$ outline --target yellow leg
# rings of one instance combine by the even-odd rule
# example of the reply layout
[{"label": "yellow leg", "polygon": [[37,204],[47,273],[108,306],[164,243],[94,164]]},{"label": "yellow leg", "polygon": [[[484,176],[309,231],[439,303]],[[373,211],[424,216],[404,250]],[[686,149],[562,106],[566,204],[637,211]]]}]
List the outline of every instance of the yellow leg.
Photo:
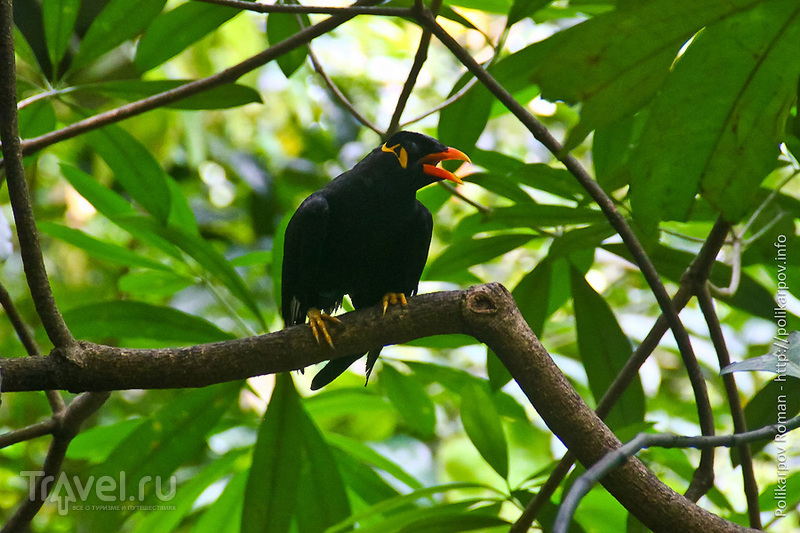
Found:
[{"label": "yellow leg", "polygon": [[322,335],[327,343],[331,348],[335,348],[334,344],[325,324],[326,321],[333,323],[340,324],[341,322],[339,319],[317,309],[312,307],[307,313],[311,329],[317,343],[320,344],[320,335]]},{"label": "yellow leg", "polygon": [[395,305],[399,304],[404,307],[407,306],[407,301],[406,297],[404,293],[387,293],[382,297],[383,311],[384,317],[389,305]]}]

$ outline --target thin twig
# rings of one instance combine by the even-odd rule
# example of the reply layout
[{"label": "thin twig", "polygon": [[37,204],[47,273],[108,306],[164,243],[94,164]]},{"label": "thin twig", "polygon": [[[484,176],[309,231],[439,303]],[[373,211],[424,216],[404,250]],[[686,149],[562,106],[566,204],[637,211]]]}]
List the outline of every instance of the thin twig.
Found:
[{"label": "thin twig", "polygon": [[37,477],[31,488],[31,493],[26,496],[10,519],[0,528],[0,533],[25,531],[45,501],[56,484],[52,481],[58,476],[68,447],[73,438],[77,435],[83,422],[103,405],[110,395],[108,392],[94,392],[82,394],[75,398],[62,414],[54,416],[52,420],[56,421],[56,427],[53,431],[53,439],[42,468],[42,475]]},{"label": "thin twig", "polygon": [[[428,56],[428,50],[432,35],[430,29],[422,27],[422,32],[414,61],[405,82],[389,124],[386,134],[387,138],[399,131],[399,126],[402,114],[407,104],[409,98],[417,81],[420,72]],[[441,5],[441,0],[432,0],[430,10],[434,18]]]},{"label": "thin twig", "polygon": [[307,49],[309,58],[315,71],[321,78],[332,95],[346,111],[347,111],[360,123],[382,137],[384,136],[384,132],[377,126],[358,111],[355,107],[327,74],[310,46]]},{"label": "thin twig", "polygon": [[722,298],[729,297],[735,294],[738,290],[741,278],[742,244],[740,236],[734,235],[733,240],[731,264],[731,278],[728,287],[724,288],[718,288],[709,281],[707,285],[708,290],[717,298]]},{"label": "thin twig", "polygon": [[264,4],[252,2],[235,0],[193,0],[201,2],[261,13],[286,13],[309,14],[348,15],[352,16],[366,14],[364,15],[399,17],[411,17],[414,12],[414,8],[402,8],[360,5],[356,4],[344,7],[307,6],[295,4]]},{"label": "thin twig", "polygon": [[[720,369],[732,364],[721,326],[707,285],[706,289],[697,294],[698,302],[709,330],[709,334],[718,358]],[[759,494],[757,480],[756,482],[749,445],[745,443],[738,447],[742,472],[744,490],[747,502],[748,512],[751,527],[761,529],[760,508],[758,498]],[[739,396],[738,390],[733,374],[727,374],[722,376],[734,426],[734,432],[738,434],[747,432],[747,427],[744,413]]]},{"label": "thin twig", "polygon": [[570,522],[580,501],[599,480],[642,450],[653,447],[674,448],[697,448],[732,447],[760,440],[770,439],[781,433],[800,427],[800,415],[783,424],[770,425],[753,431],[728,435],[701,437],[682,436],[671,434],[652,434],[640,433],[633,439],[613,452],[607,454],[577,479],[562,502],[553,529],[554,533],[566,533]]},{"label": "thin twig", "polygon": [[437,112],[438,112],[454,103],[464,96],[478,81],[476,78],[471,78],[461,89],[439,104],[420,115],[404,123],[400,124],[399,129],[403,129],[410,125],[420,121]]},{"label": "thin twig", "polygon": [[54,416],[45,420],[17,430],[10,431],[0,435],[0,449],[28,440],[31,440],[45,435],[52,434],[58,425],[58,421]]},{"label": "thin twig", "polygon": [[[16,333],[29,356],[40,356],[41,352],[30,330],[24,322],[13,301],[4,286],[0,283],[0,303],[9,318]],[[65,406],[63,398],[59,392],[54,390],[47,390],[46,394],[52,410],[55,414],[61,412]]]}]

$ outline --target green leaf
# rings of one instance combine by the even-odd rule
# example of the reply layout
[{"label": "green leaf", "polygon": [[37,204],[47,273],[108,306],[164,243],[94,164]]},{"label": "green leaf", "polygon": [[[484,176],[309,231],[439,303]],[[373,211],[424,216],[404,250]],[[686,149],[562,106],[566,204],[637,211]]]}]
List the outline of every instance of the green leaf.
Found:
[{"label": "green leaf", "polygon": [[457,273],[471,266],[487,262],[521,246],[532,240],[536,236],[528,234],[512,234],[460,241],[452,244],[425,269],[424,280],[448,279],[453,273]]},{"label": "green leaf", "polygon": [[156,17],[148,26],[142,38],[139,42],[134,62],[139,72],[145,72],[163,63],[221,26],[240,12],[240,10],[225,6],[193,2],[180,5],[173,9]]},{"label": "green leaf", "polygon": [[[551,101],[562,100],[568,103],[582,102],[580,123],[571,131],[565,145],[565,150],[571,150],[596,127],[633,113],[649,101],[663,83],[680,48],[695,32],[721,18],[754,4],[760,0],[741,0],[737,2],[710,0],[699,2],[692,0],[654,0],[638,3],[629,9],[611,11],[559,32],[514,54],[505,60],[508,65],[527,64],[529,75],[525,79],[540,86],[543,97]],[[499,70],[507,69],[511,76],[515,69],[498,65]]]},{"label": "green leaf", "polygon": [[[778,421],[778,406],[785,408],[785,412],[781,411],[787,421],[800,413],[800,388],[795,380],[783,380],[779,377],[769,382],[751,398],[745,407],[744,411],[747,427],[755,429],[774,424]],[[751,453],[755,455],[774,440],[762,440],[749,443]],[[733,465],[737,467],[740,463],[737,450],[733,447],[730,452]],[[784,402],[780,404],[776,403],[780,395],[784,395]]]},{"label": "green leaf", "polygon": [[266,324],[258,306],[252,294],[236,271],[221,254],[214,249],[211,245],[200,237],[187,232],[180,228],[163,226],[153,219],[137,216],[129,216],[127,217],[118,217],[114,222],[119,222],[123,229],[136,231],[141,234],[149,233],[162,239],[176,246],[191,257],[227,288],[233,296],[239,299],[253,314],[260,324],[262,328],[266,329]]},{"label": "green leaf", "polygon": [[43,233],[84,250],[95,258],[130,266],[167,271],[171,271],[170,267],[156,261],[152,260],[121,246],[100,240],[81,231],[47,221],[37,222],[37,228]]},{"label": "green leaf", "polygon": [[136,202],[163,223],[167,222],[169,216],[171,197],[166,175],[159,164],[146,148],[131,135],[119,126],[112,125],[90,132],[86,138],[92,147],[105,161],[114,173],[116,178]]},{"label": "green leaf", "polygon": [[[772,320],[775,303],[772,293],[747,274],[742,273],[739,285],[739,290],[732,296],[721,299],[727,304],[740,309],[748,313],[766,320]],[[678,284],[683,274],[695,256],[691,253],[659,245],[649,250],[650,257],[660,274],[664,277]],[[720,262],[716,262],[709,280],[718,287],[729,286],[732,272],[730,266]],[[603,248],[632,262],[633,260],[624,244],[605,244]]]},{"label": "green leaf", "polygon": [[486,364],[490,387],[491,391],[494,392],[500,390],[509,382],[513,379],[512,376],[508,370],[493,351],[487,346],[487,360]]},{"label": "green leaf", "polygon": [[[117,491],[111,491],[115,503],[123,506],[122,510],[106,513],[87,513],[81,518],[88,531],[119,531],[125,518],[130,514],[125,505],[133,502],[137,505],[167,504],[164,498],[171,492],[170,479],[174,472],[189,459],[207,450],[207,438],[219,422],[223,414],[235,404],[242,385],[238,381],[201,388],[190,392],[178,394],[156,412],[148,417],[124,438],[104,462],[89,470],[84,480],[90,479],[99,480],[105,477],[116,482]],[[109,490],[103,491],[91,489],[83,505],[108,505]],[[172,498],[182,490],[177,489]]]},{"label": "green leaf", "polygon": [[[298,494],[298,508],[303,510],[296,515],[300,533],[314,533],[322,531],[346,518],[350,513],[350,506],[345,485],[332,449],[323,437],[319,429],[300,404],[300,417],[293,422],[300,425],[304,447],[304,455],[302,477]],[[304,505],[313,499],[315,505],[311,506]],[[320,492],[319,487],[325,487]]]},{"label": "green leaf", "polygon": [[446,0],[445,4],[452,6],[462,7],[472,9],[480,10],[488,13],[492,13],[504,15],[508,13],[512,5],[512,0]]},{"label": "green leaf", "polygon": [[[298,15],[291,13],[270,13],[267,18],[267,35],[268,43],[272,46],[292,36],[297,33],[304,27],[308,27],[311,25],[310,20],[306,14]],[[302,66],[308,53],[308,49],[305,45],[296,48],[278,57],[276,61],[281,70],[287,78],[289,77]]]},{"label": "green leaf", "polygon": [[[582,362],[586,370],[590,388],[596,400],[599,401],[632,354],[631,342],[621,329],[612,311],[606,302],[586,281],[582,273],[573,268],[571,274],[578,345]],[[645,414],[645,397],[638,374],[604,421],[612,430],[643,422]]]},{"label": "green leaf", "polygon": [[144,0],[133,2],[126,0],[110,0],[94,20],[83,38],[80,48],[71,65],[70,70],[76,70],[85,66],[95,59],[108,52],[125,41],[131,39],[143,31],[162,10],[167,0]]},{"label": "green leaf", "polygon": [[253,453],[253,460],[248,477],[241,519],[241,533],[280,533],[289,531],[298,501],[297,496],[303,459],[304,435],[302,424],[297,422],[303,418],[302,406],[290,374],[282,373],[277,376],[275,387],[259,430]]},{"label": "green leaf", "polygon": [[[416,489],[410,493],[383,501],[349,517],[340,523],[326,531],[326,533],[339,533],[352,530],[353,524],[360,523],[371,517],[388,515],[397,516],[393,511],[405,507],[423,498],[429,498],[434,495],[451,491],[460,491],[473,489],[494,491],[491,487],[477,483],[459,482]],[[405,525],[409,518],[407,514],[402,519],[403,524],[393,523],[391,529],[385,519],[376,525],[386,527],[386,529],[380,530],[376,528],[370,528],[379,531],[400,531],[398,525]],[[429,510],[442,511],[440,507],[428,507]],[[419,509],[412,509],[410,513],[415,514]],[[412,522],[420,517],[415,517],[409,521]]]},{"label": "green leaf", "polygon": [[51,61],[55,69],[65,54],[74,28],[80,6],[80,0],[50,0],[42,3],[43,19],[46,39],[48,46]]},{"label": "green leaf", "polygon": [[120,277],[118,281],[118,288],[122,291],[133,295],[162,296],[170,296],[177,292],[197,283],[194,279],[185,276],[179,275],[170,270],[166,271],[158,270],[159,271],[147,270],[127,273]]},{"label": "green leaf", "polygon": [[534,14],[538,10],[550,4],[553,0],[515,0],[508,15],[507,27],[510,26],[519,21]]},{"label": "green leaf", "polygon": [[712,26],[698,34],[676,65],[673,73],[654,103],[638,146],[631,159],[631,203],[636,218],[646,227],[655,226],[660,220],[686,220],[698,189],[730,222],[736,222],[751,208],[760,183],[775,166],[789,111],[796,97],[797,80],[800,75],[800,60],[795,45],[800,39],[800,9],[794,0],[777,0],[764,3]]},{"label": "green leaf", "polygon": [[486,391],[484,387],[476,384],[469,384],[461,393],[461,419],[467,435],[481,455],[504,480],[508,478],[508,447],[499,414],[491,397]]},{"label": "green leaf", "polygon": [[82,460],[94,464],[104,462],[114,449],[133,431],[146,420],[138,418],[125,420],[109,425],[99,426],[83,429],[71,442],[66,454],[67,459],[78,461]]},{"label": "green leaf", "polygon": [[138,219],[136,209],[126,200],[116,193],[101,185],[90,175],[73,166],[61,163],[61,169],[63,174],[76,191],[96,209],[114,223],[138,239],[161,250],[171,256],[179,260],[183,259],[181,252],[178,248],[152,232],[127,222],[130,218]]},{"label": "green leaf", "polygon": [[158,306],[142,302],[128,301],[110,301],[91,304],[70,309],[63,313],[64,319],[76,337],[100,342],[111,337],[148,339],[170,343],[196,344],[229,340],[235,337],[205,320],[169,307]]},{"label": "green leaf", "polygon": [[[221,109],[236,107],[250,103],[261,103],[262,99],[256,90],[240,84],[228,83],[179,100],[165,105],[165,107],[188,110]],[[123,80],[94,83],[76,86],[75,92],[94,94],[131,101],[141,99],[180,87],[196,80],[184,79],[177,80]]]},{"label": "green leaf", "polygon": [[30,138],[45,134],[54,130],[56,126],[56,114],[52,102],[47,99],[42,99],[31,103],[19,110],[18,121],[19,134],[21,138]]},{"label": "green leaf", "polygon": [[[468,153],[473,149],[485,127],[491,111],[493,96],[483,84],[476,83],[456,101],[440,111],[438,127],[438,139],[445,144],[455,147]],[[456,84],[448,96],[452,96],[460,90],[473,75],[466,73]]]},{"label": "green leaf", "polygon": [[202,514],[198,519],[193,531],[199,533],[203,532],[218,533],[240,533],[240,521],[230,517],[241,516],[248,471],[242,471],[235,474],[227,484],[221,495]]},{"label": "green leaf", "polygon": [[791,331],[786,339],[776,339],[773,343],[773,350],[768,354],[738,362],[731,363],[721,370],[720,375],[741,371],[761,371],[770,372],[785,376],[789,376],[800,379],[800,331]]},{"label": "green leaf", "polygon": [[401,415],[408,426],[418,435],[425,440],[433,438],[435,434],[436,419],[435,406],[426,391],[413,375],[403,375],[391,365],[385,363],[380,370],[380,383],[385,389],[389,399]]},{"label": "green leaf", "polygon": [[329,433],[326,438],[330,444],[362,463],[371,465],[375,468],[379,469],[414,490],[422,489],[422,483],[396,463],[380,454],[364,443],[355,439],[334,433]]}]

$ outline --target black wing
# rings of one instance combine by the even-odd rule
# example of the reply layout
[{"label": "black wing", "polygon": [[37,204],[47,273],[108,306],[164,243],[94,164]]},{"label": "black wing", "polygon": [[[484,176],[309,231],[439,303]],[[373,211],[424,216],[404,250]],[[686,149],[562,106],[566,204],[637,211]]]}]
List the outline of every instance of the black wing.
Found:
[{"label": "black wing", "polygon": [[433,222],[431,213],[421,202],[417,201],[415,215],[405,235],[403,247],[404,253],[403,284],[403,290],[409,297],[417,292],[418,284],[427,260],[432,234]]},{"label": "black wing", "polygon": [[322,194],[316,193],[308,197],[300,206],[290,220],[285,233],[282,270],[281,309],[283,319],[286,326],[304,323],[308,309],[312,307],[325,308],[325,302],[321,302],[319,282],[323,277],[323,250],[329,227],[329,209],[328,202]]}]

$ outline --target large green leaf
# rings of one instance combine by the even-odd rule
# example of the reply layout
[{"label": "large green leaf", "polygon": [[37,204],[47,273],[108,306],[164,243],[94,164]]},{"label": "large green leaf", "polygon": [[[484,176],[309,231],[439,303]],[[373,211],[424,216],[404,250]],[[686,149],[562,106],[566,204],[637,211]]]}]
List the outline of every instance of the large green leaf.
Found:
[{"label": "large green leaf", "polygon": [[111,453],[105,461],[90,470],[84,480],[92,479],[98,482],[104,479],[107,487],[110,480],[116,489],[111,491],[91,488],[81,504],[97,506],[115,504],[124,508],[114,512],[83,513],[81,517],[88,531],[120,531],[123,522],[134,508],[126,510],[127,504],[146,505],[168,505],[180,490],[173,493],[170,478],[174,472],[190,458],[195,457],[207,448],[206,440],[225,412],[235,405],[241,386],[237,381],[203,388],[178,395],[130,432]]},{"label": "large green leaf", "polygon": [[800,57],[795,46],[800,39],[800,6],[793,0],[777,0],[764,3],[712,26],[698,34],[676,65],[673,73],[654,102],[638,146],[631,160],[631,200],[635,217],[647,227],[653,227],[662,220],[685,220],[698,190],[731,222],[737,222],[753,205],[755,192],[764,178],[775,166],[789,111],[796,97],[797,80],[800,75]]},{"label": "large green leaf", "polygon": [[[346,518],[350,513],[350,505],[345,485],[332,449],[323,437],[319,429],[301,405],[299,413],[301,417],[293,422],[301,427],[304,449],[302,476],[298,494],[298,506],[297,521],[300,533],[314,533],[322,531]],[[305,503],[314,500],[314,505],[309,506]],[[325,487],[320,492],[319,487]]]},{"label": "large green leaf", "polygon": [[46,39],[48,46],[51,61],[55,68],[61,61],[68,47],[77,18],[81,0],[49,0],[42,3],[43,18]]},{"label": "large green leaf", "polygon": [[172,343],[194,344],[230,340],[233,336],[200,317],[193,316],[173,308],[158,306],[142,302],[128,301],[110,301],[91,304],[70,309],[64,312],[64,318],[74,335],[78,338],[101,342],[110,337],[147,339]]},{"label": "large green leaf", "polygon": [[[304,27],[311,26],[310,21],[307,15],[298,15],[291,13],[270,13],[267,18],[267,38],[270,45],[272,46],[292,36],[297,33]],[[300,46],[278,57],[276,61],[281,70],[288,79],[304,63],[308,53],[308,48],[305,46]],[[278,3],[294,3],[282,1]]]},{"label": "large green leaf", "polygon": [[481,455],[502,478],[506,479],[508,475],[508,447],[499,414],[491,397],[484,386],[470,383],[461,393],[461,419],[467,435]]},{"label": "large green leaf", "polygon": [[[578,345],[581,357],[593,395],[597,402],[602,397],[632,354],[631,342],[621,329],[612,311],[606,302],[586,281],[583,274],[572,268],[571,277]],[[613,429],[618,429],[643,422],[645,413],[645,399],[640,379],[637,375],[605,420],[608,426]]]},{"label": "large green leaf", "polygon": [[100,240],[87,234],[82,231],[46,221],[37,223],[37,228],[43,233],[82,249],[94,257],[102,260],[109,261],[125,265],[165,271],[172,271],[169,267],[157,261],[148,258],[121,246]]},{"label": "large green leaf", "polygon": [[[165,105],[166,107],[189,110],[214,109],[224,109],[262,101],[260,95],[255,89],[240,84],[228,83],[179,100]],[[144,98],[180,87],[195,80],[185,79],[175,80],[119,80],[94,83],[76,86],[74,92],[92,93],[131,101]]]},{"label": "large green leaf", "polygon": [[[456,101],[440,111],[438,127],[438,139],[442,142],[466,152],[470,153],[486,126],[494,97],[482,83],[476,83]],[[460,90],[472,76],[466,73],[456,84],[448,97],[452,96]]]},{"label": "large green leaf", "polygon": [[218,28],[242,11],[231,7],[195,2],[188,2],[160,15],[148,26],[142,38],[139,42],[134,62],[139,72],[145,72],[161,64],[184,50],[189,46]]},{"label": "large green leaf", "polygon": [[380,375],[380,383],[385,389],[389,399],[401,415],[408,426],[418,435],[424,439],[432,439],[435,433],[436,419],[435,407],[430,397],[415,376],[402,374],[389,364],[384,364],[381,368]]},{"label": "large green leaf", "polygon": [[367,464],[384,472],[414,490],[422,488],[422,483],[396,463],[382,455],[363,442],[355,439],[334,433],[329,433],[327,437],[328,442],[343,452],[351,456],[361,464]]},{"label": "large green leaf", "polygon": [[140,143],[131,135],[119,126],[111,125],[89,133],[87,139],[94,150],[102,157],[112,170],[116,179],[120,182],[132,198],[160,221],[166,224],[170,211],[171,196],[166,175],[159,164],[144,145]]},{"label": "large green leaf", "polygon": [[[563,100],[569,103],[582,102],[580,123],[574,128],[565,144],[567,149],[574,147],[593,129],[636,111],[649,101],[669,74],[669,69],[681,46],[698,30],[726,16],[756,4],[760,0],[709,0],[702,2],[691,0],[654,0],[638,3],[629,9],[613,11],[590,19],[521,50],[497,65],[498,76],[502,80],[516,76],[538,84],[544,97],[552,101]],[[527,65],[528,76],[519,76],[521,65]]]},{"label": "large green leaf", "polygon": [[247,481],[247,470],[235,474],[226,485],[221,495],[203,513],[197,521],[193,529],[194,533],[239,533],[241,524],[239,520],[230,518],[241,516],[243,505],[243,498]]},{"label": "large green leaf", "polygon": [[[731,296],[722,299],[725,303],[766,320],[772,320],[775,303],[773,296],[767,289],[748,274],[742,273],[737,292]],[[678,284],[683,274],[695,256],[688,252],[659,245],[650,250],[649,256],[662,276]],[[712,271],[710,281],[719,287],[727,287],[730,283],[732,271],[730,266],[720,262],[716,262]],[[634,261],[624,244],[607,244],[602,247],[632,262]]]},{"label": "large green leaf", "polygon": [[181,228],[161,226],[155,219],[138,216],[118,217],[114,222],[120,223],[121,228],[141,234],[149,234],[160,238],[174,245],[191,257],[209,273],[226,287],[234,297],[238,298],[252,313],[259,322],[262,328],[266,329],[266,325],[262,314],[252,294],[239,275],[226,259],[207,242],[199,236],[188,232]]},{"label": "large green leaf", "polygon": [[71,65],[71,70],[81,68],[125,41],[130,39],[142,32],[161,11],[167,0],[144,0],[133,2],[126,0],[110,0],[99,14],[93,21],[82,40],[80,48]]},{"label": "large green leaf", "polygon": [[253,459],[248,478],[241,518],[241,533],[280,533],[289,531],[298,501],[297,497],[303,458],[304,434],[302,419],[304,415],[299,396],[296,391],[290,373],[279,374],[265,415],[258,431],[258,436],[253,452]]},{"label": "large green leaf", "polygon": [[536,236],[528,234],[515,234],[511,235],[502,235],[456,242],[452,244],[425,269],[424,280],[447,279],[451,276],[474,265],[484,263],[501,256],[510,251],[524,245]]}]

